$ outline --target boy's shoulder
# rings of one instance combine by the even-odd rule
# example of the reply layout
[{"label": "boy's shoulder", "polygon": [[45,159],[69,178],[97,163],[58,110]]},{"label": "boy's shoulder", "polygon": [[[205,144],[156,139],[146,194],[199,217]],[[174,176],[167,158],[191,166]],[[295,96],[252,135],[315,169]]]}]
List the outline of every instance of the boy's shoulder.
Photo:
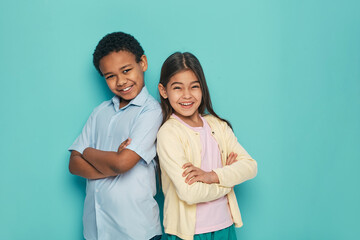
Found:
[{"label": "boy's shoulder", "polygon": [[159,102],[158,102],[149,92],[145,101],[144,106],[145,108],[156,109],[160,109],[161,111],[161,107]]},{"label": "boy's shoulder", "polygon": [[159,102],[149,93],[146,87],[147,86],[144,86],[140,93],[132,100],[131,100],[129,104],[132,105],[136,106],[137,108],[142,109],[140,112],[145,112],[151,110],[156,110],[161,111],[161,107]]},{"label": "boy's shoulder", "polygon": [[101,110],[110,104],[111,104],[111,100],[106,100],[108,101],[104,101],[100,104],[94,108],[91,114],[91,117],[93,117],[98,114]]},{"label": "boy's shoulder", "polygon": [[109,100],[104,101],[97,106],[93,109],[93,114],[95,114],[104,108],[108,106],[112,103],[112,100],[111,99]]}]

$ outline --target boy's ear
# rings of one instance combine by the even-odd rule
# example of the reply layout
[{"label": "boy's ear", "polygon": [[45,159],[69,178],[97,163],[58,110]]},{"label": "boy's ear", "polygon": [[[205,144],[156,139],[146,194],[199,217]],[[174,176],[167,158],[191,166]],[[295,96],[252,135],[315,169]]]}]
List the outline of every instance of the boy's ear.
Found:
[{"label": "boy's ear", "polygon": [[161,96],[165,99],[167,99],[168,98],[165,87],[160,83],[158,85],[159,92]]},{"label": "boy's ear", "polygon": [[143,72],[144,72],[146,71],[148,67],[147,58],[145,55],[142,55],[140,59],[140,62],[139,62]]}]

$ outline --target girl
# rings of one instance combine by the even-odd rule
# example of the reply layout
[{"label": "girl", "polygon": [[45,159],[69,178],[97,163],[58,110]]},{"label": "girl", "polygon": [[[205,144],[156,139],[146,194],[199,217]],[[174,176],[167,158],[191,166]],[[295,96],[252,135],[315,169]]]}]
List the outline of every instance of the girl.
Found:
[{"label": "girl", "polygon": [[242,227],[241,217],[233,187],[256,176],[257,170],[257,164],[237,141],[229,123],[214,112],[204,74],[198,59],[190,53],[183,53],[177,52],[167,58],[162,67],[160,81],[158,86],[161,97],[161,104],[163,112],[163,124],[157,135],[157,148],[162,174],[162,185],[165,198],[164,207],[164,226],[167,239],[236,239],[235,227]]}]

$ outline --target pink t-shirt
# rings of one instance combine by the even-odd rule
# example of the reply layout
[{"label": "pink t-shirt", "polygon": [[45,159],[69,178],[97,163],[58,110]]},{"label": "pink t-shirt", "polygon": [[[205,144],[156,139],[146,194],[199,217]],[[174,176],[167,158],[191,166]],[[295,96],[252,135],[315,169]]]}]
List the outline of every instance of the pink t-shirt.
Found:
[{"label": "pink t-shirt", "polygon": [[[195,234],[199,234],[216,231],[226,228],[232,225],[233,221],[231,215],[228,204],[227,196],[225,196],[211,202],[201,203],[197,204],[196,215],[196,219]],[[203,122],[203,127],[192,127],[187,124],[174,114],[172,115],[186,126],[200,134],[201,144],[202,144],[201,161],[201,169],[208,172],[212,171],[214,169],[222,167],[220,151],[217,143],[215,139],[212,135],[212,132],[210,127],[204,118],[202,116],[201,118]]]}]

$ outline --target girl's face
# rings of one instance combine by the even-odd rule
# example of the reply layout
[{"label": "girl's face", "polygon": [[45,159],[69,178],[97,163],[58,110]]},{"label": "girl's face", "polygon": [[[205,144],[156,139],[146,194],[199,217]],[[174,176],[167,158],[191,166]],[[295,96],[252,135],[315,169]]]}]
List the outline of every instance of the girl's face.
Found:
[{"label": "girl's face", "polygon": [[196,121],[199,117],[198,109],[201,103],[202,97],[202,93],[200,83],[197,78],[195,74],[190,70],[186,70],[178,73],[171,77],[168,83],[165,88],[162,84],[159,84],[159,91],[162,97],[169,100],[170,104],[173,109],[175,114],[179,117],[186,122],[195,120]]}]

